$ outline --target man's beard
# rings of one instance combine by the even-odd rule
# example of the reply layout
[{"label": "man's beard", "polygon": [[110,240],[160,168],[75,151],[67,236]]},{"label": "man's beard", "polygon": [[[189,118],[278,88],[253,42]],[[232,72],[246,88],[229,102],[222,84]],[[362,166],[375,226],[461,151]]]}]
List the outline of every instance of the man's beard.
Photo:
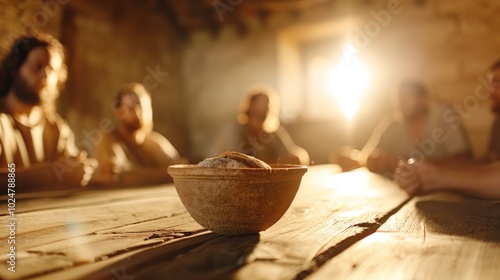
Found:
[{"label": "man's beard", "polygon": [[126,129],[129,133],[133,133],[141,128],[143,126],[138,122],[134,123],[125,123],[124,125]]},{"label": "man's beard", "polygon": [[14,80],[13,89],[16,97],[21,101],[29,105],[38,105],[41,103],[41,99],[39,95],[39,92],[30,87],[25,80],[20,77]]},{"label": "man's beard", "polygon": [[498,114],[500,114],[500,102],[493,101],[492,106],[491,104],[491,109],[493,113]]},{"label": "man's beard", "polygon": [[416,120],[417,120],[423,116],[427,115],[428,111],[428,109],[426,108],[424,109],[416,110],[412,112],[405,114],[403,114],[403,116],[406,122],[412,122]]}]

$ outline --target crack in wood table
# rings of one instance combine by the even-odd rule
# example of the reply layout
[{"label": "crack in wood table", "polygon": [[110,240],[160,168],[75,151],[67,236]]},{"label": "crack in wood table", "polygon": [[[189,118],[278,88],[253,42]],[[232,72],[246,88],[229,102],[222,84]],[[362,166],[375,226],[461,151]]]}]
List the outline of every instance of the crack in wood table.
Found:
[{"label": "crack in wood table", "polygon": [[195,222],[186,211],[177,195],[173,184],[149,187],[118,189],[86,189],[76,192],[55,192],[31,194],[16,194],[16,263],[15,272],[8,271],[9,259],[7,197],[3,197],[0,212],[4,224],[0,233],[0,279],[94,279],[121,280],[160,279],[416,279],[500,279],[500,202],[480,200],[449,193],[439,193],[422,197],[410,197],[398,188],[392,181],[362,169],[341,174],[335,165],[311,166],[290,208],[280,221],[267,230],[257,235],[231,237],[218,235],[205,229]]}]

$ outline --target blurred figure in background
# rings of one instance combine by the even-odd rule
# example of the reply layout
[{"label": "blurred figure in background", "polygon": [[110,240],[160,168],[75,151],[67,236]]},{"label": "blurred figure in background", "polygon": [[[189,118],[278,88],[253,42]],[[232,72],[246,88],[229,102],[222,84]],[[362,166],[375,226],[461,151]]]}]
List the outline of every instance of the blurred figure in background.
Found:
[{"label": "blurred figure in background", "polygon": [[55,102],[55,98],[45,98],[50,95],[55,96],[58,91],[56,85],[64,82],[65,73],[59,72],[65,69],[62,45],[55,39],[48,36],[24,36],[15,41],[11,49],[1,63],[0,71],[0,167],[2,178],[6,178],[8,172],[15,166],[16,182],[16,190],[35,191],[47,189],[79,187],[87,184],[95,167],[95,161],[90,160],[76,148],[74,141],[74,135],[64,119],[56,113],[54,107],[48,111],[43,108],[51,102]]},{"label": "blurred figure in background", "polygon": [[380,122],[367,143],[361,151],[346,149],[337,161],[342,167],[344,171],[362,166],[366,166],[371,171],[391,176],[399,161],[411,158],[450,159],[471,159],[471,151],[468,140],[462,127],[460,117],[447,106],[430,103],[428,93],[424,86],[416,82],[405,82],[400,87],[398,94],[399,110]]},{"label": "blurred figure in background", "polygon": [[185,162],[170,142],[164,137],[153,130],[152,104],[150,94],[142,84],[132,83],[122,87],[115,100],[114,107],[114,114],[117,120],[117,128],[109,134],[104,134],[103,138],[94,150],[94,156],[100,164],[92,179],[92,183],[103,185],[118,185],[122,186],[159,184],[172,181],[166,171],[169,165]]},{"label": "blurred figure in background", "polygon": [[399,185],[410,194],[415,195],[420,195],[438,191],[447,190],[463,192],[463,193],[489,199],[500,199],[500,122],[500,60],[491,65],[488,75],[490,85],[488,89],[490,95],[492,112],[495,116],[495,121],[491,129],[489,145],[486,158],[477,162],[437,162],[429,160],[421,161],[401,161],[397,169],[395,178]]},{"label": "blurred figure in background", "polygon": [[246,95],[240,107],[240,112],[238,116],[238,123],[233,125],[222,137],[217,143],[216,153],[219,154],[226,151],[236,151],[256,157],[270,164],[278,163],[299,164],[310,165],[309,155],[304,149],[296,145],[286,130],[280,125],[279,114],[279,101],[276,92],[268,86],[253,86]]},{"label": "blurred figure in background", "polygon": [[488,77],[490,84],[490,88],[491,110],[495,117],[495,120],[491,129],[489,145],[488,148],[487,161],[493,161],[500,160],[500,59],[491,66],[489,70]]}]

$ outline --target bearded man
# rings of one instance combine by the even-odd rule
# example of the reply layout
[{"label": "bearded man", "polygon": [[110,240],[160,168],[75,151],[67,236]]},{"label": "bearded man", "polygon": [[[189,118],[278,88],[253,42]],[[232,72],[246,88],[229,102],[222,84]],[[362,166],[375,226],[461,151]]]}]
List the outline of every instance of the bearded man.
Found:
[{"label": "bearded man", "polygon": [[59,77],[54,74],[55,62],[61,63],[63,51],[60,43],[53,38],[47,37],[24,36],[16,40],[9,51],[0,64],[0,178],[5,184],[8,178],[15,177],[15,183],[8,186],[15,186],[17,191],[35,191],[51,189],[78,187],[87,184],[95,167],[94,163],[86,159],[84,155],[76,148],[74,141],[74,135],[64,119],[55,112],[50,110],[44,110],[44,95],[49,89],[52,77]]}]

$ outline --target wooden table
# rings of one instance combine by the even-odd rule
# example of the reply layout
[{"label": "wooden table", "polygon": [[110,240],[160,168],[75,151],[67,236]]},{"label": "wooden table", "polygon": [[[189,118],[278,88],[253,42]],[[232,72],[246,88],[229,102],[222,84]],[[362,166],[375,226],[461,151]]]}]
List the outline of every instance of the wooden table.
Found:
[{"label": "wooden table", "polygon": [[303,179],[300,190],[287,213],[279,222],[259,235],[232,237],[220,236],[204,229],[193,220],[183,207],[172,185],[127,189],[88,190],[70,193],[65,192],[16,196],[16,273],[8,271],[8,227],[7,198],[3,196],[0,214],[3,222],[0,233],[0,279],[96,279],[119,280],[162,279],[500,279],[500,203],[463,197],[455,194],[443,193],[411,199],[391,181],[362,169],[339,174],[336,165],[313,166]]}]

